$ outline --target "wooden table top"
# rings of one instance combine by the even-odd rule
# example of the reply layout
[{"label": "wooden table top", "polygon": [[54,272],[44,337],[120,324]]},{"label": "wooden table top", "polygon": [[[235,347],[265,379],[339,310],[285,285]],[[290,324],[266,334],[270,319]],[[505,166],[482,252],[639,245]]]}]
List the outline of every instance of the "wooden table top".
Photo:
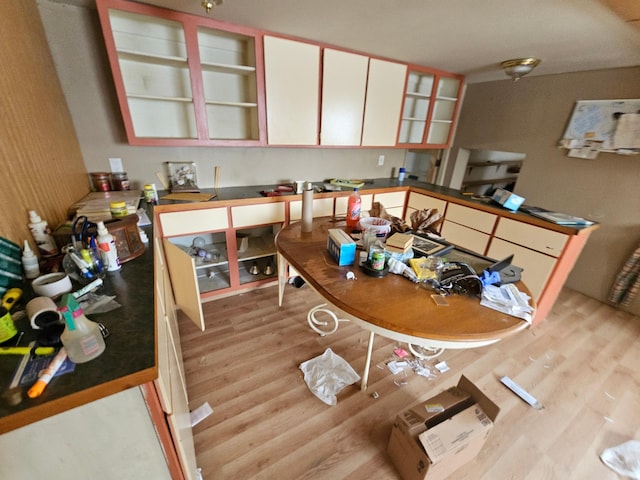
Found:
[{"label": "wooden table top", "polygon": [[[450,306],[437,307],[430,295],[436,292],[412,282],[403,276],[389,273],[386,277],[378,278],[369,276],[357,265],[339,267],[327,249],[328,228],[340,228],[331,217],[314,218],[312,233],[301,233],[301,222],[288,225],[279,232],[275,240],[276,249],[320,295],[345,312],[372,325],[405,335],[443,342],[460,342],[463,349],[465,341],[471,343],[496,341],[527,328],[529,323],[521,319],[481,306],[479,298],[460,295],[451,295],[446,298]],[[518,289],[530,295],[529,291],[522,282],[517,282]],[[357,276],[355,280],[346,279],[346,274],[351,271]]]}]

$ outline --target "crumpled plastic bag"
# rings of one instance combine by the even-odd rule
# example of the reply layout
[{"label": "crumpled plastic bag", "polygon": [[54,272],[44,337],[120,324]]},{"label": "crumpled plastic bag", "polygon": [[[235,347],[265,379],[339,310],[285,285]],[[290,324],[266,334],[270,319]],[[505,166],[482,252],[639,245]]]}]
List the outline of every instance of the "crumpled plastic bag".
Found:
[{"label": "crumpled plastic bag", "polygon": [[630,440],[617,446],[606,449],[601,453],[600,457],[604,464],[619,474],[636,480],[640,480],[640,441],[636,440]]},{"label": "crumpled plastic bag", "polygon": [[336,396],[345,387],[354,383],[361,378],[350,365],[341,357],[336,354],[328,347],[323,354],[319,356],[302,363],[299,367],[304,374],[304,379],[308,387],[314,395],[328,405],[336,405],[337,401]]}]

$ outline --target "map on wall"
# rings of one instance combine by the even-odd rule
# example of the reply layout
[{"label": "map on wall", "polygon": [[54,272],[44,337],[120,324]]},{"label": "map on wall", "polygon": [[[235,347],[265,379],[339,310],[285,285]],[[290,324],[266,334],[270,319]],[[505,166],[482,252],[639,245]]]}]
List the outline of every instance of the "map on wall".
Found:
[{"label": "map on wall", "polygon": [[599,151],[615,151],[619,153],[636,153],[640,147],[640,99],[630,99],[626,100],[605,100],[577,101],[564,135],[560,143],[561,147],[569,149],[569,155],[584,158],[594,158]]}]

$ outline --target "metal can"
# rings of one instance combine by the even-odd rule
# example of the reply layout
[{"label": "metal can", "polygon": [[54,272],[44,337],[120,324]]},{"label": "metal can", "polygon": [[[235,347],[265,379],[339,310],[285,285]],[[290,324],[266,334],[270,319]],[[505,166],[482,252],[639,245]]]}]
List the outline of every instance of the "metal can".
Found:
[{"label": "metal can", "polygon": [[384,269],[385,263],[385,254],[383,249],[379,247],[372,247],[371,250],[370,261],[371,269],[380,271]]}]

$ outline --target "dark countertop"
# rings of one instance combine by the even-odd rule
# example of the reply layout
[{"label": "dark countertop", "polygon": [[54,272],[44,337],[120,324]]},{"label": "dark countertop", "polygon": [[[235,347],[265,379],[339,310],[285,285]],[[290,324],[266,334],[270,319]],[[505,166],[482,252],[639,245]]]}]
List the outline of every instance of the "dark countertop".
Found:
[{"label": "dark countertop", "polygon": [[[123,264],[120,271],[107,273],[102,287],[95,292],[104,295],[112,295],[121,306],[107,313],[86,315],[91,320],[104,324],[111,334],[105,339],[106,349],[100,356],[88,362],[75,365],[75,371],[54,378],[45,389],[41,396],[31,400],[26,394],[27,387],[23,387],[23,400],[18,406],[9,406],[3,402],[0,406],[0,434],[64,411],[153,380],[157,377],[154,317],[153,284],[154,280],[153,267],[152,235],[150,227],[144,227],[150,241],[142,255]],[[2,392],[8,388],[22,356],[14,355],[2,355],[0,359],[0,377],[2,381]],[[18,332],[26,332],[19,343],[25,347],[36,336],[26,317],[15,322]],[[13,308],[17,312],[27,301]],[[74,291],[82,286],[74,282]],[[26,301],[31,297],[25,292]]]},{"label": "dark countertop", "polygon": [[[487,197],[483,198],[463,194],[458,190],[412,179],[405,179],[402,183],[394,178],[380,178],[376,179],[365,179],[365,185],[358,190],[365,194],[368,190],[393,189],[402,189],[413,188],[427,191],[437,197],[503,216],[572,235],[578,234],[582,231],[598,228],[598,224],[588,225],[557,225],[529,214],[521,210],[514,212],[509,211]],[[279,185],[252,185],[254,186],[230,187],[217,189],[201,189],[202,193],[216,194],[214,198],[205,203],[229,202],[241,200],[262,199],[267,198],[259,192],[275,190]],[[192,203],[188,201],[162,200],[167,191],[159,191],[160,206],[181,205]],[[272,197],[284,199],[297,197],[301,199],[302,195],[282,192],[280,196]],[[344,187],[341,191],[328,192],[328,194],[348,195],[352,190]],[[311,182],[318,187],[322,187],[324,181]]]}]

